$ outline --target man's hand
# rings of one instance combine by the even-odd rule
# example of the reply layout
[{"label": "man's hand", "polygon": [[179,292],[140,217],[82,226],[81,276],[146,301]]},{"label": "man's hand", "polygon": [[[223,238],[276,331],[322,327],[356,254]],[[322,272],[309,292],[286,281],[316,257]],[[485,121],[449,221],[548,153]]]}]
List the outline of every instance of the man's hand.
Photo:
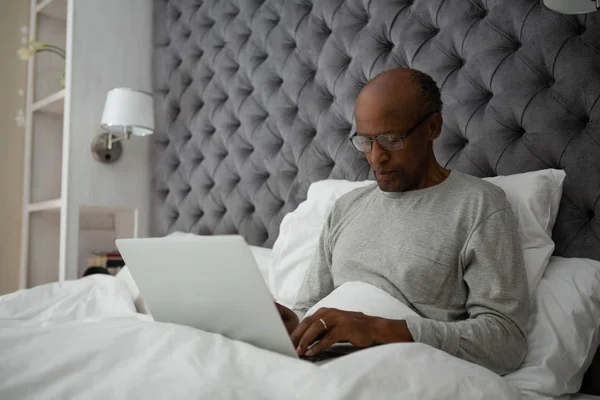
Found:
[{"label": "man's hand", "polygon": [[[359,348],[380,344],[399,342],[412,342],[413,339],[404,320],[391,320],[370,316],[357,312],[342,311],[337,309],[321,308],[317,312],[303,320],[291,334],[291,338],[297,350],[297,354],[309,356],[315,355],[339,342],[347,342]],[[319,341],[308,350],[307,350],[315,341]]]},{"label": "man's hand", "polygon": [[286,307],[277,303],[275,303],[284,324],[289,334],[291,335],[295,328],[298,326],[299,322],[298,317],[293,311]]}]

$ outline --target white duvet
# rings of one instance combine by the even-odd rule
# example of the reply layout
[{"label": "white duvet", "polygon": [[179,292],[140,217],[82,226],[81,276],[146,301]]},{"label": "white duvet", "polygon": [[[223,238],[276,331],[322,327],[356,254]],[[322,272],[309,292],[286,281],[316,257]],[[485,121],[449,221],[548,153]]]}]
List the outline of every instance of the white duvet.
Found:
[{"label": "white duvet", "polygon": [[499,376],[481,367],[458,359],[423,344],[401,344],[382,346],[360,351],[320,366],[304,361],[283,356],[217,335],[182,326],[150,321],[147,316],[136,313],[130,294],[119,280],[106,276],[94,276],[78,280],[46,285],[0,297],[0,399],[130,399],[134,398],[209,399],[519,399],[519,392]]}]

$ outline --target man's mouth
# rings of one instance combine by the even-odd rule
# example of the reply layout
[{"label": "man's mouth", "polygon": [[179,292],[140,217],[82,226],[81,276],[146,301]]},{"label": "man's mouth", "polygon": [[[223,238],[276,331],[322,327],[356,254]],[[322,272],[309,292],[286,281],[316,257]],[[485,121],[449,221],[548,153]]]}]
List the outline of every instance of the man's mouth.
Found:
[{"label": "man's mouth", "polygon": [[382,177],[389,177],[395,174],[397,172],[393,171],[379,171],[381,172],[377,172],[377,176]]}]

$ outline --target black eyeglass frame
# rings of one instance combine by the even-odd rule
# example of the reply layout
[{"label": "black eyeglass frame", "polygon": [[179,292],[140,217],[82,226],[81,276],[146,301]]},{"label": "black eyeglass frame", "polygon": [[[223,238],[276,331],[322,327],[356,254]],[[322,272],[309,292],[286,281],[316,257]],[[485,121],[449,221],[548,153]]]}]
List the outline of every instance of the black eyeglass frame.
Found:
[{"label": "black eyeglass frame", "polygon": [[[428,119],[433,115],[440,111],[433,111],[424,115],[416,124],[403,134],[399,135],[396,133],[385,133],[369,137],[367,136],[360,136],[363,138],[367,138],[370,142],[370,148],[368,151],[364,151],[358,148],[354,142],[353,139],[358,136],[359,136],[357,131],[348,138],[354,148],[359,152],[365,154],[370,152],[373,148],[373,142],[377,141],[380,147],[386,151],[392,152],[401,150],[404,146],[404,142],[406,138]],[[393,149],[388,149],[378,141],[378,137],[386,137],[384,136],[390,137],[391,136],[396,137],[401,144],[399,148]]]}]

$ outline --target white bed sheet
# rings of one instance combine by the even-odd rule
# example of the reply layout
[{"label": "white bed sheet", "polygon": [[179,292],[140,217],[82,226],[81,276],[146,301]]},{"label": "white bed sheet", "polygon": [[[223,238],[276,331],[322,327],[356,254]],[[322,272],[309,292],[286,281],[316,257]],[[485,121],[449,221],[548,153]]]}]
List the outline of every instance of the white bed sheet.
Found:
[{"label": "white bed sheet", "polygon": [[520,399],[518,390],[500,377],[483,368],[455,358],[423,344],[400,344],[377,347],[346,356],[321,366],[269,352],[244,343],[187,327],[149,321],[147,316],[136,313],[130,294],[122,282],[109,276],[93,276],[76,281],[46,285],[0,298],[0,399],[38,399],[71,398],[80,399],[159,398],[254,399],[362,399],[385,398],[420,399]]}]

